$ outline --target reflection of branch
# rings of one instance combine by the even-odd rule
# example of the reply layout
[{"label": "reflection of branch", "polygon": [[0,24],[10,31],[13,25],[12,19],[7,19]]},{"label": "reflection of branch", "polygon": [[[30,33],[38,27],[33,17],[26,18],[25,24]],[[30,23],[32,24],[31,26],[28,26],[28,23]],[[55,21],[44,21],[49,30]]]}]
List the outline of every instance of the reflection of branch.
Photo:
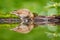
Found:
[{"label": "reflection of branch", "polygon": [[6,23],[11,24],[20,23],[22,21],[20,19],[16,18],[0,18],[0,24],[5,24]]}]

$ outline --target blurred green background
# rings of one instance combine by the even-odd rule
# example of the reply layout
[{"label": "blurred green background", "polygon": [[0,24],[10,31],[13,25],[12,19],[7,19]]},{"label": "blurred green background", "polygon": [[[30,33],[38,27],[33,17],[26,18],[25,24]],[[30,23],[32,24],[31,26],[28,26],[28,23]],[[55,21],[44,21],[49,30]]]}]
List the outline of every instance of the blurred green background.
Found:
[{"label": "blurred green background", "polygon": [[[32,11],[30,12],[34,12],[38,14],[39,15],[51,16],[52,15],[60,15],[60,0],[0,0],[0,18],[6,18],[10,17],[14,18],[18,18],[16,15],[10,14],[11,11],[21,9],[26,8],[30,10]],[[19,33],[12,31],[9,30],[9,29],[17,26],[18,25],[20,24],[0,24],[0,40],[60,40],[60,26],[58,25],[54,26],[50,25],[42,25],[38,26],[31,31],[30,33],[26,34]]]}]

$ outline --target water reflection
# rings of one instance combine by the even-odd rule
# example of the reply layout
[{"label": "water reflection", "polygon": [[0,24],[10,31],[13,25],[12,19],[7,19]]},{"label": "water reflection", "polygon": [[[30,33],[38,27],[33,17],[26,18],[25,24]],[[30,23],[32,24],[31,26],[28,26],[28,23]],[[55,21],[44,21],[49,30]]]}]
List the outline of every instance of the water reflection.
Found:
[{"label": "water reflection", "polygon": [[46,32],[46,35],[50,38],[58,37],[58,35],[56,33]]},{"label": "water reflection", "polygon": [[55,25],[56,26],[50,25],[48,23],[47,27],[49,31],[56,32],[57,30],[57,26]]}]

